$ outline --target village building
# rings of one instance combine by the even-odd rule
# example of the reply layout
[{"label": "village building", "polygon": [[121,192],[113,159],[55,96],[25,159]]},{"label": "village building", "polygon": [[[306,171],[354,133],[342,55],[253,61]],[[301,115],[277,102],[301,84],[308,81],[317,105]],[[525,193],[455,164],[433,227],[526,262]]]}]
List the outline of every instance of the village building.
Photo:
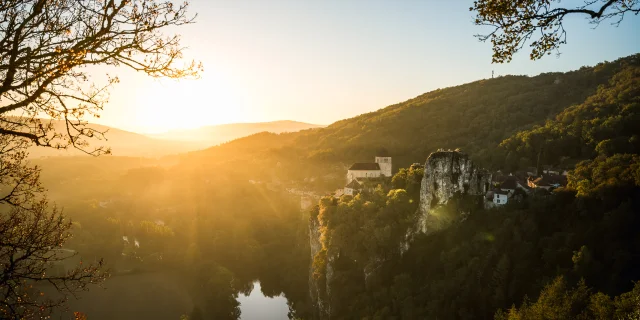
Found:
[{"label": "village building", "polygon": [[512,176],[508,176],[500,185],[500,190],[506,192],[510,196],[513,194],[518,187],[518,184],[516,178]]},{"label": "village building", "polygon": [[527,179],[528,173],[523,171],[519,171],[514,174],[502,175],[501,172],[497,172],[492,178],[495,187],[493,190],[489,190],[485,195],[486,201],[494,206],[504,205],[516,194],[518,189],[528,194],[532,189],[527,185]]},{"label": "village building", "polygon": [[527,183],[530,188],[538,188],[548,190],[566,185],[567,181],[566,176],[562,175],[554,174],[545,174],[538,178],[532,177],[529,178]]},{"label": "village building", "polygon": [[552,175],[559,175],[563,172],[561,169],[555,168],[551,166],[546,165],[544,166],[543,167],[543,174]]},{"label": "village building", "polygon": [[348,169],[347,176],[347,182],[357,179],[378,178],[381,176],[381,171],[380,167],[378,163],[355,163]]},{"label": "village building", "polygon": [[508,191],[511,197],[517,189],[521,189],[523,191],[528,193],[530,191],[530,187],[528,186],[526,173],[522,172],[517,172],[516,175],[507,176],[500,186],[500,189],[504,191]]},{"label": "village building", "polygon": [[385,152],[380,152],[375,158],[373,163],[355,163],[348,169],[347,174],[347,183],[348,183],[355,179],[365,179],[385,177],[392,177],[392,158]]},{"label": "village building", "polygon": [[494,190],[493,193],[493,203],[496,205],[503,205],[507,203],[510,195],[508,191],[498,190]]},{"label": "village building", "polygon": [[353,196],[357,194],[358,192],[362,190],[362,185],[355,179],[350,182],[344,187],[344,195],[349,195]]}]

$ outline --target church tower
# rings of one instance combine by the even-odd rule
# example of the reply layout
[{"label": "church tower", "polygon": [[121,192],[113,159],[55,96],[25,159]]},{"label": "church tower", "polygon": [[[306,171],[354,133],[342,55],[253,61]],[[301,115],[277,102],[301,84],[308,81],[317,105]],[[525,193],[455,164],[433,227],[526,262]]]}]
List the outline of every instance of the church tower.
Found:
[{"label": "church tower", "polygon": [[380,168],[381,175],[387,177],[391,177],[392,175],[392,159],[390,155],[387,150],[383,149],[377,152],[375,159],[375,163],[379,163],[378,164]]}]

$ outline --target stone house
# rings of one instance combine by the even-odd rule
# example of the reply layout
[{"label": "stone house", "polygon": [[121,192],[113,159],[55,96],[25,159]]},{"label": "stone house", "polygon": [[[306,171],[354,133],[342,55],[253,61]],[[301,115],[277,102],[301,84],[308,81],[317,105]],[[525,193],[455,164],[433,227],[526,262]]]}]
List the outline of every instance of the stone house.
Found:
[{"label": "stone house", "polygon": [[348,169],[347,174],[347,183],[349,183],[355,179],[364,179],[384,177],[392,177],[392,158],[385,153],[377,155],[372,163],[355,163]]},{"label": "stone house", "polygon": [[353,196],[355,195],[362,190],[362,185],[355,179],[350,182],[344,187],[344,195],[349,195]]},{"label": "stone house", "polygon": [[503,205],[507,203],[510,195],[508,191],[498,190],[494,190],[493,193],[493,203],[496,205]]}]

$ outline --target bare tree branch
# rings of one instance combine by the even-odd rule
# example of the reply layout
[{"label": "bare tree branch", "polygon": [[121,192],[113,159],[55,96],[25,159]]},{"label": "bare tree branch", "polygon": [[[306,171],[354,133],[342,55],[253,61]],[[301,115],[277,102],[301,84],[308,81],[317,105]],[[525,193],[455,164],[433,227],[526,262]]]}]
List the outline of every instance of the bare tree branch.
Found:
[{"label": "bare tree branch", "polygon": [[[142,0],[138,1],[68,0],[51,1],[39,0],[7,0],[0,4],[0,80],[0,126],[8,118],[19,126],[13,130],[0,127],[0,135],[14,134],[24,138],[36,145],[63,149],[72,146],[95,156],[109,151],[103,147],[88,149],[90,138],[104,138],[103,133],[87,128],[86,116],[97,116],[108,100],[108,89],[119,81],[116,76],[100,86],[92,85],[86,67],[99,65],[116,67],[122,66],[145,73],[153,77],[169,77],[173,78],[196,77],[202,69],[201,65],[193,61],[181,65],[183,48],[177,35],[166,37],[160,32],[172,27],[193,23],[194,17],[187,14],[188,3],[177,5],[170,1]],[[56,131],[59,127],[45,124],[47,118],[66,122],[65,130]]]}]

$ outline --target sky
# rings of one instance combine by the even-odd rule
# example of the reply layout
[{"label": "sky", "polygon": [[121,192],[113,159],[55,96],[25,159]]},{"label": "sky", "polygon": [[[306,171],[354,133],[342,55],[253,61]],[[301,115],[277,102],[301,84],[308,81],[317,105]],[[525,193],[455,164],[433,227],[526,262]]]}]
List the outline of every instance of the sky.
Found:
[{"label": "sky", "polygon": [[[327,124],[401,102],[435,89],[458,85],[490,77],[493,70],[498,75],[535,75],[546,72],[569,71],[640,52],[640,17],[628,15],[617,28],[606,21],[595,29],[581,16],[569,17],[565,27],[568,33],[568,43],[561,47],[561,56],[552,55],[536,61],[530,61],[526,50],[516,55],[510,64],[491,64],[491,44],[480,42],[473,36],[487,30],[473,24],[473,12],[469,11],[472,0],[431,1],[325,0],[321,1],[277,0],[191,0],[190,12],[197,13],[196,23],[173,30],[181,35],[187,58],[203,62],[204,70],[199,80],[159,80],[127,70],[116,70],[121,82],[111,89],[111,100],[95,122],[135,132],[152,133],[226,123],[292,120],[320,124]],[[566,6],[577,1],[562,1]]]}]

